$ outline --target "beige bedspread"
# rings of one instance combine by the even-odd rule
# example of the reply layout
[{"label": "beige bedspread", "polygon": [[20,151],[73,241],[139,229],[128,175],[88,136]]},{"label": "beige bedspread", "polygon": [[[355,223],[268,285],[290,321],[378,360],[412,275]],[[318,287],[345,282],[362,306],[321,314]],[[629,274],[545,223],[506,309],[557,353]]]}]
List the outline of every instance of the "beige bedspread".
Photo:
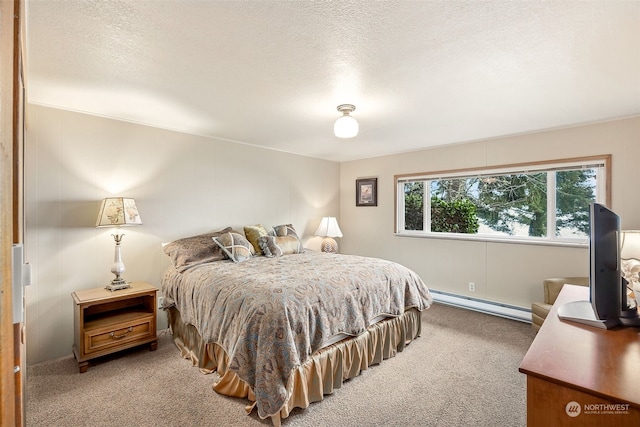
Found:
[{"label": "beige bedspread", "polygon": [[428,307],[432,301],[429,291],[417,274],[399,264],[379,259],[345,255],[307,252],[274,258],[256,257],[244,262],[219,261],[195,267],[182,273],[170,267],[164,273],[161,290],[165,306],[175,305],[185,323],[194,325],[205,342],[218,343],[228,355],[231,369],[254,390],[259,417],[263,418],[276,414],[289,398],[291,373],[338,334],[358,335],[383,315],[393,317],[402,314],[407,308],[414,307],[420,311]]}]

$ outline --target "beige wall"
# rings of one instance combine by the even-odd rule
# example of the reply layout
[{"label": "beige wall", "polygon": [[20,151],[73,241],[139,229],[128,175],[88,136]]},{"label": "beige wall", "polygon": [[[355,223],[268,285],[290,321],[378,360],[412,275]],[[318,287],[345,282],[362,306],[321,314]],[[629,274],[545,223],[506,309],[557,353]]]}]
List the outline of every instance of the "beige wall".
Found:
[{"label": "beige wall", "polygon": [[[70,354],[73,340],[73,305],[70,292],[104,285],[113,278],[110,269],[114,251],[113,230],[94,228],[101,199],[110,195],[135,197],[144,225],[124,229],[122,248],[126,280],[146,280],[159,287],[162,271],[169,261],[161,251],[161,242],[231,226],[242,229],[242,225],[260,223],[269,226],[291,222],[302,235],[306,246],[317,249],[321,239],[312,235],[324,215],[339,215],[339,163],[331,162],[90,116],[32,105],[28,109],[26,164],[26,260],[32,264],[32,285],[26,289],[27,311],[27,360],[30,364]],[[167,327],[163,312],[158,327]]]},{"label": "beige wall", "polygon": [[[547,277],[588,275],[588,249],[559,247],[402,237],[394,236],[394,175],[430,171],[477,167],[605,154],[612,154],[612,209],[622,217],[622,229],[639,229],[640,224],[640,117],[629,119],[512,137],[496,139],[357,161],[345,162],[340,165],[340,223],[344,236],[340,241],[342,252],[386,258],[402,263],[416,271],[432,289],[529,308],[531,302],[542,299],[541,281]],[[355,207],[355,179],[378,177],[378,207]],[[468,282],[476,283],[476,292],[468,292]]]},{"label": "beige wall", "polygon": [[[541,282],[544,277],[588,274],[587,249],[398,237],[394,235],[394,175],[400,174],[612,153],[613,209],[622,216],[622,228],[640,228],[640,200],[637,188],[640,178],[640,118],[636,118],[508,138],[490,140],[340,164],[38,106],[29,105],[26,162],[26,257],[33,267],[33,284],[27,288],[27,355],[29,364],[70,354],[73,337],[73,307],[70,292],[102,285],[113,277],[109,271],[113,255],[113,241],[110,230],[93,228],[101,199],[114,194],[136,198],[144,225],[125,229],[123,252],[127,280],[146,280],[159,286],[161,272],[169,261],[160,249],[161,242],[225,227],[261,223],[268,226],[291,221],[302,234],[307,247],[318,249],[320,238],[312,236],[322,215],[337,215],[344,235],[339,241],[341,252],[373,256],[395,260],[415,270],[431,288],[524,307],[542,298]],[[355,207],[355,178],[379,177],[378,207]],[[468,281],[476,282],[476,293],[467,291]],[[167,327],[162,317],[159,327]]]}]

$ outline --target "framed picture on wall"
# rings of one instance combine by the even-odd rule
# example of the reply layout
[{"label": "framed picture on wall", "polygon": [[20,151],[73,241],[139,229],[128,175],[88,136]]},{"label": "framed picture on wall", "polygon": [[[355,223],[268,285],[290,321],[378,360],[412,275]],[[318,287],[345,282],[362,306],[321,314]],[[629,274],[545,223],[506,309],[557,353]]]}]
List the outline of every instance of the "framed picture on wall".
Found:
[{"label": "framed picture on wall", "polygon": [[377,206],[377,178],[367,178],[365,179],[356,179],[356,206]]}]

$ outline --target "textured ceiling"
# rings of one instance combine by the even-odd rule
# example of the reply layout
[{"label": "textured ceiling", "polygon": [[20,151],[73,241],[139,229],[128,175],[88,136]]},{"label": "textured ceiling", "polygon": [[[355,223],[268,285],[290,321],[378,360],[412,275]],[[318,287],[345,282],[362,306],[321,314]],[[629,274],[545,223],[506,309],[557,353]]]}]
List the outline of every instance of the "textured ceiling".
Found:
[{"label": "textured ceiling", "polygon": [[[187,1],[179,0],[78,1],[27,0],[27,96],[29,102],[337,161],[357,159],[423,148],[600,121],[640,114],[640,1],[346,1]],[[353,116],[360,122],[360,135],[346,141],[332,136],[337,104],[356,104]]]}]

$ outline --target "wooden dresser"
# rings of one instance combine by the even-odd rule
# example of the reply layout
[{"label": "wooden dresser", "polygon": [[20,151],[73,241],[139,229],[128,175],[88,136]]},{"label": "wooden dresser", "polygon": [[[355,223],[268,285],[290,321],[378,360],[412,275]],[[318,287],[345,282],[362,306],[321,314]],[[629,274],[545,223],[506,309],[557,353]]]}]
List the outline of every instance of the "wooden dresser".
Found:
[{"label": "wooden dresser", "polygon": [[76,359],[81,373],[86,372],[88,365],[88,360],[98,357],[143,344],[149,344],[152,351],[157,348],[157,336],[156,332],[157,314],[156,298],[157,288],[145,282],[131,282],[131,288],[114,291],[110,291],[104,288],[97,288],[78,291],[72,293],[72,297],[75,303],[74,322],[74,339],[73,352]]},{"label": "wooden dresser", "polygon": [[519,370],[527,375],[527,427],[565,426],[596,427],[617,426],[640,426],[640,328],[620,328],[605,330],[560,320],[557,315],[557,308],[566,302],[589,299],[589,287],[565,285],[522,362]]}]

